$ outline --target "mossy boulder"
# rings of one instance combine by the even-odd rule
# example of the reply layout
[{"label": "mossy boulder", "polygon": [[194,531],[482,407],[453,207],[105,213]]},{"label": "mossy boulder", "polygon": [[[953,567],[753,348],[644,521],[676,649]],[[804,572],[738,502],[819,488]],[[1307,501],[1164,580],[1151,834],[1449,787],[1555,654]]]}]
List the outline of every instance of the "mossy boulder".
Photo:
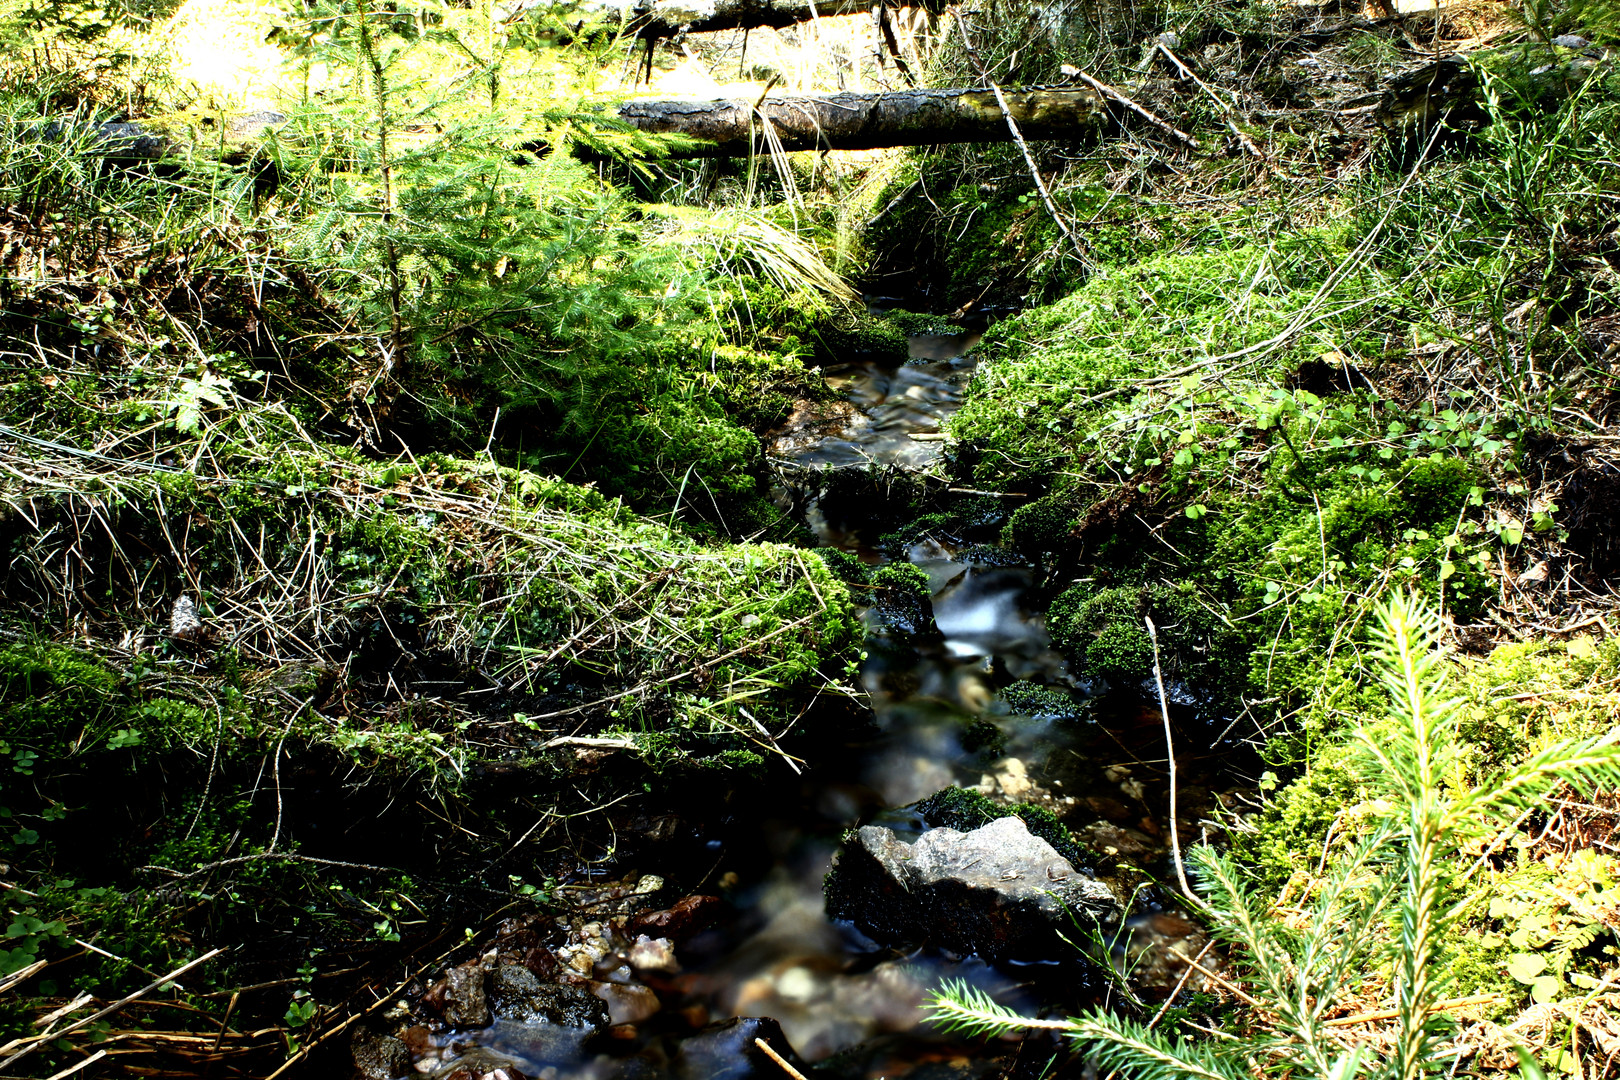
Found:
[{"label": "mossy boulder", "polygon": [[1193,597],[1190,590],[1161,582],[1100,588],[1091,582],[1078,582],[1054,599],[1048,614],[1048,628],[1054,642],[1083,676],[1101,679],[1115,686],[1131,685],[1151,677],[1154,652],[1144,619],[1152,618],[1159,637],[1161,668],[1166,678],[1174,678],[1216,696],[1234,695],[1240,684],[1230,674],[1245,650],[1242,638]]},{"label": "mossy boulder", "polygon": [[1012,713],[1033,717],[1076,721],[1089,717],[1090,711],[1090,700],[1079,700],[1066,689],[1038,684],[1027,680],[1019,680],[1004,688],[998,696]]},{"label": "mossy boulder", "polygon": [[860,312],[848,314],[817,327],[814,333],[814,358],[822,364],[857,362],[871,362],[893,366],[905,363],[909,356],[908,331],[899,319]]},{"label": "mossy boulder", "polygon": [[1000,803],[973,789],[954,786],[943,789],[910,807],[931,827],[972,831],[1002,817],[1016,817],[1023,821],[1031,834],[1045,841],[1075,867],[1088,867],[1095,861],[1095,855],[1074,838],[1070,831],[1050,810],[1027,803],[1008,804]]},{"label": "mossy boulder", "polygon": [[891,631],[902,636],[937,635],[939,631],[934,619],[931,588],[927,574],[919,568],[909,563],[891,563],[874,570],[870,575],[873,608],[882,624]]},{"label": "mossy boulder", "polygon": [[1067,551],[1073,544],[1071,534],[1075,520],[1081,508],[1081,500],[1068,493],[1052,493],[1034,500],[1014,510],[1002,532],[1001,543],[1034,561],[1042,561],[1050,555]]}]

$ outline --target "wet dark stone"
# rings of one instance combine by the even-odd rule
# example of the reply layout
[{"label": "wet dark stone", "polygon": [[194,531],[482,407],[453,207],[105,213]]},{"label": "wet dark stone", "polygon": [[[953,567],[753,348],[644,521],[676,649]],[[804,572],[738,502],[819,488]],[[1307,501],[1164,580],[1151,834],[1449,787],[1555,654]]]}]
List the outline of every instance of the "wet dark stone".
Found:
[{"label": "wet dark stone", "polygon": [[828,916],[849,920],[874,940],[895,944],[931,943],[955,953],[976,953],[988,960],[1050,957],[1062,947],[1058,933],[1072,934],[1075,920],[1108,926],[1118,923],[1124,910],[1108,886],[1078,872],[1044,840],[1031,835],[1021,819],[1006,816],[970,832],[941,828],[928,831],[913,844],[903,843],[889,828],[864,826],[840,853],[826,886]]},{"label": "wet dark stone", "polygon": [[705,930],[718,918],[724,903],[718,896],[692,895],[682,899],[669,908],[633,916],[626,925],[626,932],[633,937],[644,934],[652,938],[667,938],[679,942]]},{"label": "wet dark stone", "polygon": [[905,637],[928,636],[940,636],[929,597],[915,595],[909,592],[892,591],[878,593],[872,609],[878,620],[889,632]]},{"label": "wet dark stone", "polygon": [[806,1075],[812,1068],[798,1056],[786,1039],[777,1021],[770,1018],[734,1018],[714,1025],[682,1042],[670,1066],[670,1075],[676,1080],[783,1080],[786,1072],[757,1046],[755,1039],[762,1039],[783,1058]]},{"label": "wet dark stone", "polygon": [[607,1004],[584,988],[554,983],[543,983],[529,968],[507,963],[497,968],[488,979],[487,996],[492,1011],[503,1018],[525,1023],[543,1022],[558,1025],[590,1028],[594,1033],[606,1027],[609,1020]]},{"label": "wet dark stone", "polygon": [[542,1073],[550,1067],[576,1065],[587,1057],[586,1047],[593,1033],[591,1028],[546,1022],[542,1019],[536,1022],[522,1022],[506,1019],[497,1019],[492,1026],[479,1035],[480,1042],[489,1048],[515,1061],[527,1072]]},{"label": "wet dark stone", "polygon": [[[1164,992],[1174,989],[1187,972],[1188,960],[1202,954],[1210,939],[1201,927],[1174,913],[1156,913],[1130,921],[1130,932],[1125,942],[1126,958],[1133,986]],[[1205,963],[1219,965],[1218,957]]]},{"label": "wet dark stone", "polygon": [[394,1080],[411,1072],[411,1055],[405,1043],[397,1038],[381,1035],[367,1028],[357,1028],[351,1039],[351,1050],[356,1076],[362,1080]]},{"label": "wet dark stone", "polygon": [[1107,821],[1101,821],[1074,831],[1077,838],[1094,850],[1106,856],[1130,859],[1149,858],[1161,853],[1162,845],[1155,843],[1152,838],[1135,829],[1119,826]]},{"label": "wet dark stone", "polygon": [[488,972],[475,960],[450,969],[444,980],[434,986],[425,997],[428,1003],[438,1010],[445,1023],[454,1028],[474,1028],[486,1026],[490,1022],[491,1016],[485,986]]},{"label": "wet dark stone", "polygon": [[557,973],[560,965],[551,951],[543,946],[538,946],[527,951],[521,958],[522,965],[543,980],[549,979]]}]

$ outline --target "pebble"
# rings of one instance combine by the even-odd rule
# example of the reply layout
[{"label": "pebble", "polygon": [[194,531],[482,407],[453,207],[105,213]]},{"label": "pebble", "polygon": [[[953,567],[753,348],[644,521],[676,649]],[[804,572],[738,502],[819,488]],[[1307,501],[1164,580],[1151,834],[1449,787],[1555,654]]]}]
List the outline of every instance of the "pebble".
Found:
[{"label": "pebble", "polygon": [[818,988],[815,978],[810,971],[800,965],[789,969],[776,979],[775,989],[778,995],[789,1001],[802,1004],[810,1001],[816,996]]},{"label": "pebble", "polygon": [[650,988],[636,984],[623,984],[598,981],[591,986],[592,992],[608,1004],[612,1025],[640,1023],[658,1012],[662,1006],[656,994]]},{"label": "pebble", "polygon": [[643,934],[638,936],[630,951],[628,959],[631,966],[639,970],[675,973],[681,969],[676,958],[672,941],[667,938],[651,938]]}]

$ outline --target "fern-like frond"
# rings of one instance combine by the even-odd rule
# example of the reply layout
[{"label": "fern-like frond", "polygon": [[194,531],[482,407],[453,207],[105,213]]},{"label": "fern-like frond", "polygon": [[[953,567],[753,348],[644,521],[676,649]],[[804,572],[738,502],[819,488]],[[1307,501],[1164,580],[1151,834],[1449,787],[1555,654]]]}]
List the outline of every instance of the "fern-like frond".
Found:
[{"label": "fern-like frond", "polygon": [[1268,998],[1275,1000],[1287,997],[1293,967],[1290,935],[1280,922],[1272,917],[1267,904],[1255,894],[1237,865],[1227,856],[1206,845],[1196,845],[1187,852],[1187,860],[1211,909],[1213,930],[1218,938],[1237,947],[1236,955],[1254,977],[1263,982]]},{"label": "fern-like frond", "polygon": [[1067,1020],[1045,1020],[1028,1018],[996,1002],[986,992],[959,980],[948,980],[931,994],[926,1005],[930,1020],[946,1032],[977,1037],[995,1037],[1018,1031],[1039,1028],[1069,1033],[1077,1029],[1075,1022]]},{"label": "fern-like frond", "polygon": [[1491,783],[1471,791],[1457,800],[1447,816],[1447,826],[1455,828],[1482,828],[1510,817],[1539,799],[1554,787],[1564,782],[1601,787],[1620,786],[1620,729],[1594,738],[1562,741],[1544,749]]},{"label": "fern-like frond", "polygon": [[1443,626],[1437,613],[1415,594],[1399,592],[1391,594],[1377,609],[1372,637],[1379,663],[1380,680],[1390,695],[1390,713],[1396,724],[1391,728],[1379,729],[1377,739],[1366,727],[1360,731],[1361,750],[1370,767],[1362,771],[1373,787],[1403,805],[1416,806],[1438,791],[1438,786],[1455,757],[1457,741],[1454,737],[1459,700],[1445,695],[1442,642]]},{"label": "fern-like frond", "polygon": [[1073,1020],[1073,1038],[1085,1044],[1098,1067],[1099,1075],[1114,1073],[1136,1080],[1251,1080],[1258,1071],[1251,1068],[1246,1054],[1221,1053],[1218,1048],[1205,1043],[1183,1042],[1171,1043],[1164,1036],[1142,1024],[1098,1011]]}]

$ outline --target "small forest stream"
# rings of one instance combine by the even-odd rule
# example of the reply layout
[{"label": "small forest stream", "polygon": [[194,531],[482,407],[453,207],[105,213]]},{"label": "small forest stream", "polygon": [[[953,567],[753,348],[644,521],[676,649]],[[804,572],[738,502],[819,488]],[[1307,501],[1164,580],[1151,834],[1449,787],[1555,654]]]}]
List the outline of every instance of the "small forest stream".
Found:
[{"label": "small forest stream", "polygon": [[[775,1034],[770,1022],[710,1026],[733,1017],[770,1018],[804,1062],[837,1077],[957,1077],[1040,1074],[1050,1057],[1050,1042],[984,1045],[945,1038],[925,1022],[925,1000],[944,979],[965,980],[1010,1006],[1031,1012],[1100,1000],[1110,989],[1094,965],[1076,955],[1038,963],[993,965],[927,948],[907,952],[884,947],[825,915],[822,885],[846,829],[876,822],[912,839],[927,827],[909,806],[953,784],[976,789],[1002,803],[1029,803],[1050,810],[1107,864],[1081,868],[1113,875],[1116,890],[1134,898],[1133,914],[1112,944],[1114,965],[1132,968],[1134,985],[1162,996],[1177,976],[1163,962],[1165,947],[1196,933],[1153,880],[1164,880],[1166,773],[1159,707],[1132,687],[1107,695],[1075,676],[1045,634],[1039,573],[993,543],[1001,521],[994,515],[960,535],[930,535],[879,551],[868,499],[809,498],[804,517],[823,542],[874,564],[901,554],[928,576],[936,632],[900,632],[874,608],[869,610],[862,677],[872,708],[863,725],[801,751],[808,761],[795,783],[779,760],[769,790],[739,796],[728,819],[692,843],[685,857],[713,864],[693,893],[725,892],[729,914],[651,966],[601,923],[572,931],[594,963],[579,964],[608,988],[615,1037],[589,1044],[557,1036],[557,1027],[498,1019],[490,1028],[422,1041],[416,1069],[448,1076],[463,1055],[493,1051],[534,1076],[577,1080],[661,1076],[785,1076],[749,1045],[757,1034]],[[912,339],[913,360],[897,368],[855,362],[826,370],[854,407],[815,439],[785,436],[774,451],[801,471],[896,466],[919,472],[939,462],[939,422],[955,408],[972,369],[970,334]],[[1216,727],[1175,701],[1184,831],[1210,808]]]}]

